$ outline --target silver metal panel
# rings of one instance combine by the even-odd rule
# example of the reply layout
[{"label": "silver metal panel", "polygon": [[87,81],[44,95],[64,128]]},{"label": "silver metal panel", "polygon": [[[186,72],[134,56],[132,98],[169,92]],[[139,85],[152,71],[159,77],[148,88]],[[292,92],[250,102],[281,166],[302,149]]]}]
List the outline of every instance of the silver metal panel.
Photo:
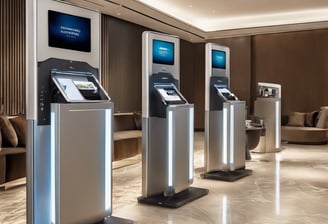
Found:
[{"label": "silver metal panel", "polygon": [[205,168],[206,172],[217,171],[231,171],[245,167],[246,134],[245,129],[245,101],[231,101],[224,103],[224,111],[210,111],[207,115],[206,119],[209,127],[205,129],[205,139],[206,143],[205,154]]},{"label": "silver metal panel", "polygon": [[36,31],[37,29],[36,21],[37,15],[37,0],[26,1],[26,64],[26,106],[27,104],[26,111],[26,118],[29,120],[37,120],[37,49]]},{"label": "silver metal panel", "polygon": [[[193,105],[189,104],[184,105],[179,105],[169,106],[166,110],[172,112],[172,145],[173,145],[172,149],[173,153],[172,157],[173,187],[168,187],[168,146],[169,142],[168,129],[168,118],[156,118],[158,117],[143,118],[143,138],[142,171],[143,175],[142,186],[142,197],[148,197],[155,194],[162,193],[169,196],[174,191],[173,193],[177,193],[187,188],[192,182],[194,178],[190,178],[190,166],[193,173],[193,166],[189,165],[194,163],[189,159],[193,158],[193,136],[189,136],[191,132],[193,135],[193,122],[190,122],[190,110],[193,110]],[[192,156],[190,153],[192,150]]]},{"label": "silver metal panel", "polygon": [[[167,114],[172,111],[173,118],[173,131],[172,136],[173,144],[173,185],[175,193],[179,192],[186,189],[190,185],[192,180],[189,180],[189,174],[190,164],[189,164],[191,157],[190,153],[193,153],[193,142],[190,146],[192,136],[190,136],[190,128],[193,134],[193,123],[190,122],[190,110],[193,109],[193,105],[188,104],[186,105],[181,105],[169,106],[167,109]],[[167,192],[172,189],[167,188]],[[190,147],[192,148],[192,152],[190,152]],[[169,121],[167,118],[166,120],[168,123]]]},{"label": "silver metal panel", "polygon": [[50,216],[51,213],[49,205],[51,201],[50,186],[51,175],[50,168],[50,126],[37,126],[37,121],[32,120],[28,120],[27,124],[27,194],[27,223],[30,224],[34,223],[35,224],[51,223]]},{"label": "silver metal panel", "polygon": [[[106,175],[109,171],[111,177],[111,151],[110,152],[110,163],[106,165],[106,150],[111,150],[106,148],[106,138],[112,139],[112,131],[107,129],[106,127],[112,115],[112,103],[91,103],[87,104],[52,104],[52,113],[54,113],[55,123],[55,181],[56,223],[88,223],[98,221],[112,212],[105,209],[106,201],[106,194],[111,193],[111,186],[106,190]],[[105,115],[110,111],[110,117]],[[111,141],[110,146],[113,146]]]},{"label": "silver metal panel", "polygon": [[[163,118],[151,117],[147,120],[149,120],[148,132],[145,136],[143,133],[143,139],[147,139],[148,143],[148,148],[144,148],[143,154],[143,166],[147,167],[147,174],[145,179],[146,183],[146,188],[143,190],[147,189],[143,196],[148,197],[148,196],[163,192],[165,188],[167,180],[167,170],[166,165],[167,157],[167,153],[166,131],[167,133],[166,120]],[[147,156],[147,158],[144,157]]]},{"label": "silver metal panel", "polygon": [[266,132],[265,141],[266,139],[265,148],[265,152],[275,152],[279,151],[281,142],[281,108],[281,102],[279,98],[257,98],[254,103],[254,116],[257,116],[263,119],[266,131]]},{"label": "silver metal panel", "polygon": [[222,111],[210,111],[209,114],[209,127],[208,132],[205,133],[208,139],[208,148],[206,148],[207,160],[206,172],[213,171],[224,170],[228,170],[227,157],[227,152],[223,150],[223,128],[222,123],[223,115]]},{"label": "silver metal panel", "polygon": [[227,104],[229,108],[229,116],[230,116],[228,124],[228,128],[229,132],[228,137],[229,139],[228,144],[229,154],[228,152],[229,158],[229,169],[231,171],[245,167],[246,147],[246,142],[245,119],[245,101],[232,101]]}]

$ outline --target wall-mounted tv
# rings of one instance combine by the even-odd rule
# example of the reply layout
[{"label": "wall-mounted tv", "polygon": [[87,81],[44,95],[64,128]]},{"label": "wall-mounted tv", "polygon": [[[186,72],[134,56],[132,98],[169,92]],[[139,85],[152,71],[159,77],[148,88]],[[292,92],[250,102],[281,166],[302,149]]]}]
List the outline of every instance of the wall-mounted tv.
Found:
[{"label": "wall-mounted tv", "polygon": [[212,50],[212,68],[214,68],[225,69],[226,67],[226,52],[224,51],[216,50]]},{"label": "wall-mounted tv", "polygon": [[160,40],[153,39],[153,63],[160,64],[170,65],[174,65],[174,43]]},{"label": "wall-mounted tv", "polygon": [[54,47],[73,50],[85,52],[91,52],[91,19],[83,17],[67,14],[55,11],[49,10],[48,13],[48,37],[49,35],[48,43],[50,47]]}]

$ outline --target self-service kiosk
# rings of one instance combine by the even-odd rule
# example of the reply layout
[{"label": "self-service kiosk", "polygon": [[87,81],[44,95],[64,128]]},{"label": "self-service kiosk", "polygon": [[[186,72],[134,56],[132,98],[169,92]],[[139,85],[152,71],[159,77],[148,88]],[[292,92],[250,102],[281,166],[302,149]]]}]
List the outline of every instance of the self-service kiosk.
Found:
[{"label": "self-service kiosk", "polygon": [[228,47],[221,46],[211,43],[207,43],[205,51],[205,62],[206,66],[205,73],[205,154],[205,173],[200,175],[204,178],[229,181],[233,181],[251,174],[251,170],[245,169],[246,142],[245,121],[245,101],[240,101],[232,92],[229,87],[230,71],[230,51]]},{"label": "self-service kiosk", "polygon": [[143,147],[142,156],[142,196],[138,198],[138,202],[173,208],[179,207],[208,193],[208,189],[189,187],[193,182],[193,136],[194,108],[192,104],[189,104],[179,90],[179,40],[177,37],[153,32],[143,32],[143,51],[142,92],[143,96],[142,105],[142,143]]},{"label": "self-service kiosk", "polygon": [[257,89],[257,98],[254,103],[254,116],[258,117],[264,121],[265,131],[265,150],[257,151],[255,152],[276,152],[280,151],[281,145],[281,85],[279,84],[259,82]]},{"label": "self-service kiosk", "polygon": [[122,219],[111,217],[112,207],[112,159],[113,133],[112,128],[113,104],[110,98],[99,83],[100,77],[100,13],[60,2],[49,0],[27,1],[26,9],[27,65],[26,75],[27,85],[27,211],[27,224],[45,224],[88,223],[111,223]]}]

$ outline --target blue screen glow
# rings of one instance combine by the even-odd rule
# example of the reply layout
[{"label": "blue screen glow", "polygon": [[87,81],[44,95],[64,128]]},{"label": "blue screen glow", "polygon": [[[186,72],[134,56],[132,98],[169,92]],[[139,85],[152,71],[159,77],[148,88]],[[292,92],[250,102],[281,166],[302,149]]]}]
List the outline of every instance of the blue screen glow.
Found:
[{"label": "blue screen glow", "polygon": [[48,13],[48,22],[49,46],[54,47],[74,50],[86,52],[91,52],[91,19],[87,18],[76,16],[49,10]]},{"label": "blue screen glow", "polygon": [[216,50],[212,50],[212,68],[218,68],[225,69],[226,67],[226,53],[223,51]]},{"label": "blue screen glow", "polygon": [[153,40],[153,63],[159,64],[174,65],[174,43],[165,41],[157,40]]}]

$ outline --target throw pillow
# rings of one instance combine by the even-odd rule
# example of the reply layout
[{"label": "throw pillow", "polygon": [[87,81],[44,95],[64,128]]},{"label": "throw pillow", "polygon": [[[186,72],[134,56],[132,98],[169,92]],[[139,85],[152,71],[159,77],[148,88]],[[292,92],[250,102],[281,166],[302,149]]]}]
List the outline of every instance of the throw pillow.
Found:
[{"label": "throw pillow", "polygon": [[21,146],[26,146],[26,119],[25,115],[21,115],[14,118],[10,119],[10,121],[16,132],[18,140],[18,145]]},{"label": "throw pillow", "polygon": [[318,120],[316,127],[325,129],[328,128],[328,108],[321,110],[319,119]]},{"label": "throw pillow", "polygon": [[2,131],[3,143],[5,144],[6,142],[9,146],[16,147],[18,144],[18,139],[15,130],[9,120],[7,116],[3,115],[0,115],[0,127]]},{"label": "throw pillow", "polygon": [[134,116],[133,117],[136,129],[139,130],[143,129],[142,128],[142,116],[141,112],[134,112]]},{"label": "throw pillow", "polygon": [[290,114],[289,117],[287,125],[290,126],[304,126],[305,122],[305,113],[298,112],[294,112]]},{"label": "throw pillow", "polygon": [[316,126],[315,122],[318,115],[319,111],[312,111],[314,112],[306,113],[305,116],[305,126],[310,127],[314,127]]}]

